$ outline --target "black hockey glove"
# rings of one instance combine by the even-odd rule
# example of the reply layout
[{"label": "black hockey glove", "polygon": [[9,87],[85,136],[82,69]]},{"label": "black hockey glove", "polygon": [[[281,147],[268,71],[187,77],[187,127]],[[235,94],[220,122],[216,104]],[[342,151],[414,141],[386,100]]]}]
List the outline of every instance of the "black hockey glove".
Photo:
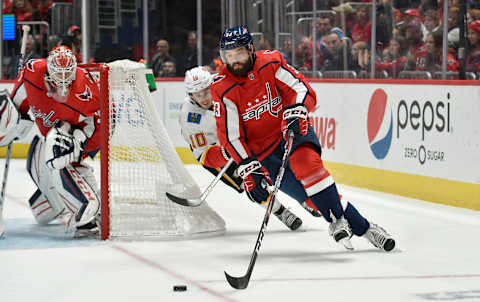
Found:
[{"label": "black hockey glove", "polygon": [[295,104],[285,107],[283,114],[282,131],[284,140],[287,140],[289,130],[293,131],[295,136],[302,135],[306,135],[308,131],[308,110],[304,104]]},{"label": "black hockey glove", "polygon": [[249,199],[260,204],[265,202],[269,196],[268,185],[272,184],[269,173],[261,164],[255,157],[250,157],[240,162],[237,171],[239,175],[243,180],[243,185]]}]

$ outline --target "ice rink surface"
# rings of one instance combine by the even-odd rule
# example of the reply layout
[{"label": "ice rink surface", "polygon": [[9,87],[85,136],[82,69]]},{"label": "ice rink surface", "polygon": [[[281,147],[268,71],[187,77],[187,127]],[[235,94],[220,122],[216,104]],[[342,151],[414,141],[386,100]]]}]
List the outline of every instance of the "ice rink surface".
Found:
[{"label": "ice rink surface", "polygon": [[[373,247],[363,238],[352,238],[355,251],[349,252],[328,237],[328,227],[323,218],[314,218],[282,193],[278,197],[304,220],[303,231],[290,232],[272,215],[249,286],[246,290],[236,290],[230,287],[224,277],[223,270],[234,276],[243,275],[246,271],[264,213],[264,209],[252,203],[220,182],[208,198],[209,203],[227,222],[227,232],[221,236],[189,240],[137,242],[112,241],[103,242],[92,239],[74,240],[66,238],[60,225],[36,226],[26,202],[34,190],[34,186],[25,169],[25,160],[12,160],[7,188],[4,212],[6,220],[6,238],[0,241],[0,302],[21,301],[211,301],[273,301],[278,302],[333,301],[480,301],[480,212],[446,206],[340,185],[340,191],[348,201],[352,201],[367,218],[387,229],[396,238],[397,246],[393,252],[385,253]],[[203,189],[214,179],[198,165],[187,167]],[[173,292],[173,285],[188,285],[186,292]]]}]

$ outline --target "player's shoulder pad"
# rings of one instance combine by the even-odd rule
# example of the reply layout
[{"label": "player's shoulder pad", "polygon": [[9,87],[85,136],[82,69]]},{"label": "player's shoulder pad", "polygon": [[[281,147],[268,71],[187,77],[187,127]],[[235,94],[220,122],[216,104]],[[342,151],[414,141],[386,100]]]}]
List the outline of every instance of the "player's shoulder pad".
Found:
[{"label": "player's shoulder pad", "polygon": [[215,76],[211,85],[210,88],[212,95],[213,96],[211,97],[223,95],[221,94],[230,87],[236,83],[232,80],[232,79],[228,77],[226,73],[222,71],[216,75]]},{"label": "player's shoulder pad", "polygon": [[261,50],[256,52],[256,60],[258,60],[261,65],[268,62],[277,61],[280,63],[282,59],[282,55],[279,51],[275,50]]},{"label": "player's shoulder pad", "polygon": [[36,83],[39,81],[43,81],[43,76],[47,71],[47,66],[46,59],[31,59],[26,62],[26,63],[23,69],[23,77],[30,81],[34,83]]},{"label": "player's shoulder pad", "polygon": [[226,78],[226,75],[222,73],[217,74],[213,75],[213,82],[211,83],[217,83]]}]

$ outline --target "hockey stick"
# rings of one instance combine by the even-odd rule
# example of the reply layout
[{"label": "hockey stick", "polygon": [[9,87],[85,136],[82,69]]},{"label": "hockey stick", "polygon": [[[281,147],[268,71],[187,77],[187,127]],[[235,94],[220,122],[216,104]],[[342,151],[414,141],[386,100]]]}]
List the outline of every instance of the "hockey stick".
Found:
[{"label": "hockey stick", "polygon": [[[5,158],[4,177],[3,175],[2,186],[0,196],[0,238],[4,236],[3,206],[6,188],[8,173],[9,165],[11,154],[12,146],[13,142],[8,143],[7,153]],[[25,62],[26,48],[26,44],[30,27],[27,25],[23,25],[22,28],[23,34],[22,39],[21,50],[20,52],[21,56],[19,60],[19,70],[24,66]]]},{"label": "hockey stick", "polygon": [[195,199],[189,199],[181,198],[167,192],[166,193],[167,197],[174,202],[183,206],[194,207],[200,206],[205,200],[206,198],[213,189],[218,182],[222,177],[233,162],[233,158],[230,158],[228,161],[208,187],[205,190],[199,198]]},{"label": "hockey stick", "polygon": [[8,144],[7,152],[5,160],[4,174],[3,176],[2,187],[0,195],[0,237],[3,237],[4,233],[3,209],[4,200],[6,188],[9,166],[10,159],[11,157],[12,143]]},{"label": "hockey stick", "polygon": [[268,204],[264,218],[259,232],[255,246],[247,271],[245,275],[241,277],[234,277],[230,275],[224,271],[226,278],[228,282],[233,288],[238,289],[244,289],[248,286],[249,282],[258,254],[266,229],[273,206],[274,200],[275,202],[275,197],[279,189],[285,170],[288,159],[292,148],[294,135],[292,131],[289,131],[288,139],[286,145],[285,151],[282,160],[281,166],[277,175],[274,187],[267,200]]}]

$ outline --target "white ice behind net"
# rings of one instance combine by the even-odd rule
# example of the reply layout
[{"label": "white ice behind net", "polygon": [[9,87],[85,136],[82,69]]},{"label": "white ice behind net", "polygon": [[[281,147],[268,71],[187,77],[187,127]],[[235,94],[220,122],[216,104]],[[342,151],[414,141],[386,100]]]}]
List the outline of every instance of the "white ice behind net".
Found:
[{"label": "white ice behind net", "polygon": [[225,221],[206,204],[196,208],[180,206],[170,201],[165,195],[166,191],[184,198],[195,198],[201,195],[199,187],[183,165],[176,152],[152,102],[145,77],[146,70],[142,64],[126,60],[109,63],[110,115],[110,163],[109,167],[110,237],[160,237],[158,238],[185,236],[225,231]]}]

